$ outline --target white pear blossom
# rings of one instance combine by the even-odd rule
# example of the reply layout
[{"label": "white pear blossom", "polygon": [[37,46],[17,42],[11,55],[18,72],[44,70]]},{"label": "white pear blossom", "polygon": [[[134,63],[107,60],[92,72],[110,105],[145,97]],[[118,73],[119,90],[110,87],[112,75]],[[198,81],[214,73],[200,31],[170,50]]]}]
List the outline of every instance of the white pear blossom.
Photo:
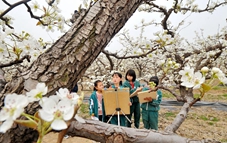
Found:
[{"label": "white pear blossom", "polygon": [[66,88],[60,88],[56,93],[59,98],[63,100],[64,99],[70,100],[72,103],[73,104],[75,105],[75,103],[76,105],[79,98],[79,95],[78,94],[74,92],[70,93],[68,89]]},{"label": "white pear blossom", "polygon": [[9,35],[13,33],[14,33],[14,29],[9,29],[8,27],[5,31],[6,34]]},{"label": "white pear blossom", "polygon": [[54,32],[54,29],[52,25],[48,25],[46,31],[49,32],[49,31]]},{"label": "white pear blossom", "polygon": [[163,59],[164,60],[159,60],[157,61],[158,65],[163,66],[165,64],[165,60]]},{"label": "white pear blossom", "polygon": [[5,55],[6,57],[8,54],[7,47],[3,44],[0,43],[0,60],[2,63],[4,59],[3,59]]},{"label": "white pear blossom", "polygon": [[62,130],[67,128],[67,125],[65,121],[66,121],[70,120],[73,116],[74,112],[74,107],[71,103],[70,100],[62,100],[56,103],[52,98],[49,98],[44,102],[43,107],[40,111],[39,109],[39,114],[42,119],[48,122],[52,122],[51,124],[51,128],[53,128],[55,130]]},{"label": "white pear blossom", "polygon": [[50,98],[56,102],[57,104],[59,102],[60,98],[56,95],[52,95],[48,97],[43,97],[39,102],[40,106],[43,107],[43,105],[45,102],[46,101]]},{"label": "white pear blossom", "polygon": [[182,77],[181,76],[181,81],[187,81],[191,82],[193,78],[194,73],[194,69],[191,69],[191,68],[187,66],[186,68],[185,66],[183,71],[182,69],[179,73]]},{"label": "white pear blossom", "polygon": [[194,75],[193,81],[194,83],[193,89],[199,89],[200,88],[201,84],[205,82],[205,76],[204,78],[200,72],[196,72]]},{"label": "white pear blossom", "polygon": [[192,69],[189,67],[185,67],[184,70],[182,70],[178,73],[183,76],[181,78],[182,83],[180,84],[186,87],[196,89],[200,88],[201,84],[203,84],[205,81],[205,77],[200,73],[202,72],[198,72],[194,73],[194,69]]},{"label": "white pear blossom", "polygon": [[24,107],[28,105],[28,100],[26,96],[22,95],[18,95],[14,93],[12,94],[10,94],[6,95],[4,102],[4,106],[5,105],[0,112],[0,121],[5,121],[0,127],[0,132],[5,133],[12,125],[14,120],[15,120],[23,113],[24,109]]},{"label": "white pear blossom", "polygon": [[26,94],[28,98],[29,102],[39,101],[42,97],[42,96],[46,94],[48,90],[47,85],[46,87],[45,83],[39,83],[36,85],[36,89],[32,89],[31,91],[26,93]]},{"label": "white pear blossom", "polygon": [[4,33],[0,32],[0,44],[2,40],[3,42],[6,37],[7,36],[6,33]]},{"label": "white pear blossom", "polygon": [[40,9],[40,6],[38,2],[37,1],[33,1],[35,2],[32,2],[31,8],[33,8],[35,12],[39,9]]},{"label": "white pear blossom", "polygon": [[187,80],[189,81],[185,80],[181,83],[181,85],[186,87],[191,88],[194,86],[193,80]]},{"label": "white pear blossom", "polygon": [[225,74],[218,68],[214,67],[213,69],[212,67],[212,74],[214,78],[218,78],[221,83],[223,84],[227,84],[227,79]]}]

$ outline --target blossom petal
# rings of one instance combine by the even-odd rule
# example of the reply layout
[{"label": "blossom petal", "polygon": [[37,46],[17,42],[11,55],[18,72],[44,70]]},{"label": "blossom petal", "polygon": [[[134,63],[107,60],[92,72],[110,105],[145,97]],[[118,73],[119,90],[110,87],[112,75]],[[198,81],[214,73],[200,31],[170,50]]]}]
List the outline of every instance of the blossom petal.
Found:
[{"label": "blossom petal", "polygon": [[46,110],[44,111],[51,114],[58,109],[56,107],[57,105],[57,104],[53,99],[49,98],[47,98],[43,104],[43,110]]},{"label": "blossom petal", "polygon": [[32,90],[26,93],[27,96],[30,103],[36,101],[40,100],[41,99],[34,97],[40,92],[36,89],[32,89]]},{"label": "blossom petal", "polygon": [[59,92],[56,92],[57,96],[59,96],[61,99],[66,98],[68,94],[70,94],[68,89],[66,88],[61,88],[57,91]]},{"label": "blossom petal", "polygon": [[65,121],[58,119],[56,119],[52,122],[51,127],[52,129],[57,130],[62,130],[67,128],[67,123],[66,125]]},{"label": "blossom petal", "polygon": [[1,133],[5,133],[8,129],[10,129],[13,124],[13,122],[12,118],[10,118],[4,122],[0,127],[0,131]]},{"label": "blossom petal", "polygon": [[13,120],[16,120],[19,116],[20,118],[20,115],[24,112],[24,108],[17,108],[14,112],[13,117],[12,115]]},{"label": "blossom petal", "polygon": [[42,119],[49,122],[53,120],[54,119],[54,115],[49,113],[48,113],[42,109],[40,111],[39,109],[39,114]]},{"label": "blossom petal", "polygon": [[4,100],[5,107],[9,106],[12,107],[10,108],[15,107],[15,105],[16,99],[18,95],[14,93],[12,94],[7,94]]},{"label": "blossom petal", "polygon": [[28,98],[26,96],[22,95],[18,95],[17,98],[17,104],[16,102],[17,106],[18,107],[20,108],[21,106],[23,108],[27,106],[29,102],[28,103]]},{"label": "blossom petal", "polygon": [[63,119],[67,121],[68,120],[69,120],[73,117],[74,111],[73,105],[68,111],[64,112]]},{"label": "blossom petal", "polygon": [[51,95],[53,96],[48,97],[52,99],[57,103],[60,99],[57,95]]},{"label": "blossom petal", "polygon": [[71,100],[65,99],[64,99],[60,101],[59,100],[58,107],[59,110],[64,112],[70,110],[68,109],[72,108],[72,106],[71,102],[72,104]]},{"label": "blossom petal", "polygon": [[[10,116],[10,114],[7,108],[3,108],[0,112],[0,121],[3,121],[9,118]],[[7,111],[8,111],[8,112],[7,113]]]},{"label": "blossom petal", "polygon": [[46,83],[39,83],[36,85],[36,89],[40,91],[41,93],[42,91],[42,95],[45,95],[47,93],[48,89],[46,85],[44,84]]}]

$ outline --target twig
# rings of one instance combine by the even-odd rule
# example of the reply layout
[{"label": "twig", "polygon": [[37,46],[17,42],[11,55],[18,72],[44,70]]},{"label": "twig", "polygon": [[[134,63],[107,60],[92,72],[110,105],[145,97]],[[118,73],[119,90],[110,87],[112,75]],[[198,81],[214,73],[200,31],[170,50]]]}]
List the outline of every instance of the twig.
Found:
[{"label": "twig", "polygon": [[22,59],[12,61],[6,64],[1,64],[0,67],[1,68],[7,67],[17,64],[21,63],[26,59],[29,63],[30,61],[31,56],[30,55],[26,55],[21,58]]}]

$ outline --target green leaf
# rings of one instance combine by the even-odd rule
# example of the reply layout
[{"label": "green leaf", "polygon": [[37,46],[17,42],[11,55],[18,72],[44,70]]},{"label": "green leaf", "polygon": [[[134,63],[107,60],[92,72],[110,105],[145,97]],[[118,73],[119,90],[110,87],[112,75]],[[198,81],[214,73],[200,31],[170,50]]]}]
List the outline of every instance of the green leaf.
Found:
[{"label": "green leaf", "polygon": [[17,124],[25,126],[33,129],[37,129],[37,125],[34,121],[26,120],[15,120],[15,121]]},{"label": "green leaf", "polygon": [[204,93],[209,91],[210,89],[211,91],[211,86],[207,84],[203,83],[202,86],[203,91]]},{"label": "green leaf", "polygon": [[35,119],[36,117],[37,119],[36,118],[35,120],[38,124],[39,120],[36,120],[39,119],[41,119],[39,115],[39,114],[38,110],[34,115]]}]

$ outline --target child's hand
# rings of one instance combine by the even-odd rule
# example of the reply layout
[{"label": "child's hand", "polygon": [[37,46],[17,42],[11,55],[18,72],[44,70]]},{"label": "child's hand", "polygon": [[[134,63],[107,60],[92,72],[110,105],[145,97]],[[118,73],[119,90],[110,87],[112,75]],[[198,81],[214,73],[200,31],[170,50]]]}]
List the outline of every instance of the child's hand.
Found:
[{"label": "child's hand", "polygon": [[130,101],[128,105],[131,106],[132,104]]},{"label": "child's hand", "polygon": [[151,90],[149,92],[157,91],[158,88],[156,87],[148,89]]},{"label": "child's hand", "polygon": [[150,97],[145,97],[144,100],[148,100],[146,101],[151,102],[153,99]]}]

